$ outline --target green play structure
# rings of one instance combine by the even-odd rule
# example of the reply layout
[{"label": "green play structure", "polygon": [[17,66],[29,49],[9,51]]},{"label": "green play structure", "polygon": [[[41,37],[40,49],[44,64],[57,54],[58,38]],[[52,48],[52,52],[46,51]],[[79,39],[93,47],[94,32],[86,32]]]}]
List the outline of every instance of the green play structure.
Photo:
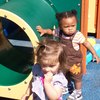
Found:
[{"label": "green play structure", "polygon": [[3,33],[0,33],[0,37],[2,35],[1,39],[0,40],[0,64],[0,86],[8,86],[15,85],[21,82],[28,77],[31,72],[31,68],[33,63],[32,60],[32,55],[34,55],[33,50],[36,46],[36,42],[40,40],[41,38],[39,34],[36,30],[36,26],[39,25],[43,26],[45,28],[53,28],[53,27],[55,24],[57,28],[57,21],[55,17],[55,13],[57,12],[68,11],[66,10],[76,9],[78,13],[78,19],[79,23],[78,25],[78,29],[80,29],[80,18],[81,4],[81,0],[0,0],[0,16],[2,21],[3,29]]}]

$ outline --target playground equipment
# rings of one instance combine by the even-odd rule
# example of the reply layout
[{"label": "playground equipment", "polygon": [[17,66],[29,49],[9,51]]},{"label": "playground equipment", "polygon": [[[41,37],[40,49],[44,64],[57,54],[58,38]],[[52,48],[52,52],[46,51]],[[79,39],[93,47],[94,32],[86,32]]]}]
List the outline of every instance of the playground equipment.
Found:
[{"label": "playground equipment", "polygon": [[[96,43],[96,39],[94,38],[88,38],[88,40],[91,44],[95,50],[98,56],[100,57],[100,42],[98,43]],[[87,53],[86,60],[86,65],[93,60],[93,58],[92,54],[88,51]]]},{"label": "playground equipment", "polygon": [[96,42],[95,38],[91,37],[87,38],[87,39],[90,43],[93,47],[96,43]]},{"label": "playground equipment", "polygon": [[[91,53],[89,52],[87,52],[86,61],[86,65],[90,62],[91,62],[93,58]],[[95,43],[94,48],[98,56],[100,57],[100,44],[96,44]]]},{"label": "playground equipment", "polygon": [[[31,63],[33,62],[30,62],[33,52],[32,54],[33,49],[37,46],[37,43],[41,38],[39,34],[36,30],[36,26],[39,25],[40,25],[46,28],[49,27],[53,28],[54,25],[57,25],[57,22],[55,18],[55,13],[58,12],[74,9],[76,9],[78,13],[78,17],[79,23],[80,21],[80,14],[81,0],[58,0],[60,1],[54,0],[9,0],[0,0],[0,16],[2,20],[3,28],[3,34],[0,33],[0,36],[2,36],[0,40],[2,40],[2,46],[1,44],[2,50],[0,47],[0,97],[3,97],[16,99],[20,99],[22,95],[25,91],[31,78]],[[80,23],[78,25],[78,29],[80,29]]]}]

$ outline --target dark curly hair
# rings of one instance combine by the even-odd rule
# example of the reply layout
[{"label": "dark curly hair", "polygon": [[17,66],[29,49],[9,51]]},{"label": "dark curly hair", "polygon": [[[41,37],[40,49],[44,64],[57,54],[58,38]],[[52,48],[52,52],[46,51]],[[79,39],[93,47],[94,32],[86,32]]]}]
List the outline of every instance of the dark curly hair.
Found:
[{"label": "dark curly hair", "polygon": [[64,12],[58,13],[56,13],[56,18],[58,21],[59,24],[60,22],[63,18],[67,18],[72,17],[74,16],[76,19],[77,21],[77,16],[76,18],[77,14],[77,11],[76,10],[73,10]]}]

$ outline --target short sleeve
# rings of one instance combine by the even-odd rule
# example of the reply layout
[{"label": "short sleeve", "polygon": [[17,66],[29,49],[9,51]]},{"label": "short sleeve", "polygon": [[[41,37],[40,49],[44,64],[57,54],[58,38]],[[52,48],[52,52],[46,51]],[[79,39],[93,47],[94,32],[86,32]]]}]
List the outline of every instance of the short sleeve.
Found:
[{"label": "short sleeve", "polygon": [[74,43],[80,43],[78,44],[84,43],[86,39],[84,35],[80,32],[78,31],[74,37],[73,42]]},{"label": "short sleeve", "polygon": [[68,91],[67,84],[68,86],[68,82],[63,73],[58,73],[60,74],[56,74],[53,78],[53,85],[56,86],[63,88],[65,91],[63,92]]}]

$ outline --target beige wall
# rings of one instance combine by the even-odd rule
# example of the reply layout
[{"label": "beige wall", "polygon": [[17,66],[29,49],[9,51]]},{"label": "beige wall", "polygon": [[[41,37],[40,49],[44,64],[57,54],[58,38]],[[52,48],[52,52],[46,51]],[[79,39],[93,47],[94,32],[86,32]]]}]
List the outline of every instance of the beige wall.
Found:
[{"label": "beige wall", "polygon": [[95,11],[96,7],[95,9],[96,1],[97,0],[89,0],[89,8],[88,21],[88,32],[93,33],[95,33]]}]

